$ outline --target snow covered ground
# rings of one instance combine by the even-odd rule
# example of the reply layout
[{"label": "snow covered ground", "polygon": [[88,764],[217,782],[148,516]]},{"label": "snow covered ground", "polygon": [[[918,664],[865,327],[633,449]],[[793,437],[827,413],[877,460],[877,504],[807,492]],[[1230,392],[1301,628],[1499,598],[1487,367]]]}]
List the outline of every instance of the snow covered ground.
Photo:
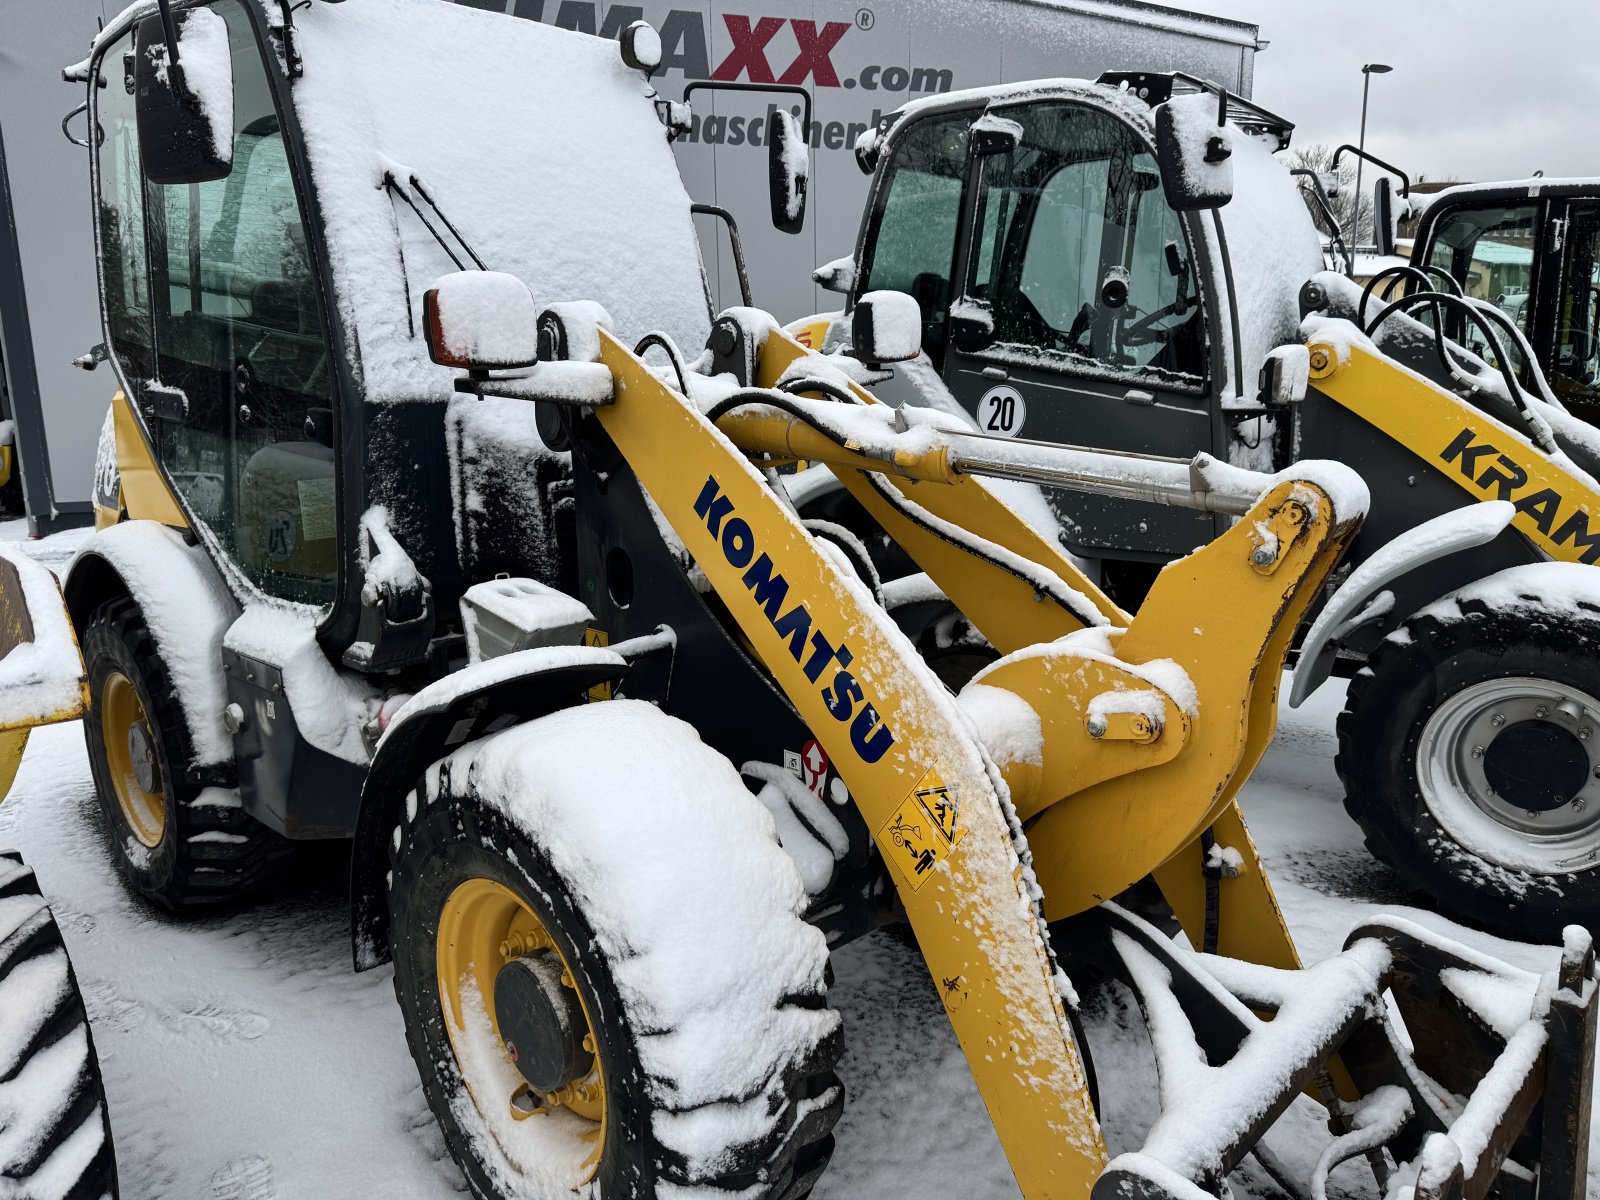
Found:
[{"label": "snow covered ground", "polygon": [[[106,1080],[124,1200],[348,1200],[379,1195],[406,1200],[466,1194],[427,1108],[407,1050],[388,968],[359,976],[351,973],[343,855],[338,847],[314,848],[273,894],[242,910],[196,920],[166,918],[134,899],[111,868],[104,850],[81,732],[76,724],[36,731],[14,790],[0,810],[0,844],[22,850],[56,910],[85,993]],[[850,1047],[841,1070],[849,1096],[833,1164],[815,1200],[1017,1196],[1017,1190],[920,957],[904,936],[885,931],[836,954],[833,1003],[844,1015]],[[1368,858],[1343,810],[1331,760],[1342,686],[1330,685],[1302,711],[1284,713],[1276,742],[1244,793],[1244,805],[1303,953],[1312,960],[1337,951],[1348,929],[1371,912],[1400,907],[1405,898],[1387,871]],[[1154,1115],[1155,1078],[1137,1012],[1108,988],[1086,992],[1086,1021],[1114,1151],[1137,1139]],[[1547,968],[1556,957],[1460,930],[1434,914],[1409,909],[1408,916],[1533,969]],[[1305,1103],[1272,1141],[1282,1157],[1308,1164],[1320,1131]],[[60,570],[84,534],[72,533],[30,544],[36,556]],[[1334,1175],[1336,1195],[1370,1188],[1370,1176],[1350,1165]],[[0,537],[21,538],[21,522],[0,523]],[[1600,1195],[1600,1174],[1591,1166],[1589,1195]],[[1245,1176],[1243,1192],[1274,1194]]]}]

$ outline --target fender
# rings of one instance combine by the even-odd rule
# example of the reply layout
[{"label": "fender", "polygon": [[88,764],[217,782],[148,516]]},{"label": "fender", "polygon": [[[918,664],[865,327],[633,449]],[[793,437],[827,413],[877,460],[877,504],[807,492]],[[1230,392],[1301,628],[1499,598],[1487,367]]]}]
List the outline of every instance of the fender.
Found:
[{"label": "fender", "polygon": [[233,741],[221,722],[227,699],[222,663],[222,640],[226,629],[240,616],[241,608],[203,548],[187,539],[185,534],[153,520],[130,520],[93,533],[76,555],[64,580],[63,594],[80,642],[91,613],[108,601],[128,596],[139,608],[161,655],[174,678],[180,681],[178,703],[187,724],[196,758],[189,769],[204,776],[203,783],[233,784],[208,768],[229,767],[233,759]]},{"label": "fender", "polygon": [[1393,581],[1426,564],[1489,543],[1499,536],[1518,514],[1509,501],[1485,501],[1446,513],[1421,524],[1387,544],[1360,565],[1326,603],[1302,643],[1289,701],[1291,707],[1298,707],[1329,678],[1339,643],[1345,634],[1369,620],[1387,615],[1387,610],[1366,615],[1367,606]]},{"label": "fender", "polygon": [[471,665],[425,687],[405,703],[386,728],[370,764],[357,817],[351,863],[352,952],[356,972],[365,971],[389,961],[386,886],[389,832],[397,824],[403,803],[430,765],[454,748],[488,732],[535,719],[584,702],[590,689],[622,680],[630,664],[614,651],[595,647],[557,647],[522,651]]}]

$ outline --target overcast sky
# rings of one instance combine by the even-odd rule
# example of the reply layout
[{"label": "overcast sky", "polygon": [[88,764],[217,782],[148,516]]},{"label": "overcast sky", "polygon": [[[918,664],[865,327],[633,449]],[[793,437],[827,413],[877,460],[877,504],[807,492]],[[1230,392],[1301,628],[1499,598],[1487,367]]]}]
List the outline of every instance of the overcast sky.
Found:
[{"label": "overcast sky", "polygon": [[1343,0],[1335,4],[1313,4],[1300,0],[1163,0],[1171,6],[1257,23],[1270,46],[1256,57],[1254,99],[1296,123],[1295,144],[1357,142],[1362,98],[1361,64],[1378,61],[1395,67],[1393,73],[1373,76],[1367,128],[1367,150],[1428,178],[1492,179],[1525,177],[1542,168],[1547,175],[1600,176],[1600,0]]}]

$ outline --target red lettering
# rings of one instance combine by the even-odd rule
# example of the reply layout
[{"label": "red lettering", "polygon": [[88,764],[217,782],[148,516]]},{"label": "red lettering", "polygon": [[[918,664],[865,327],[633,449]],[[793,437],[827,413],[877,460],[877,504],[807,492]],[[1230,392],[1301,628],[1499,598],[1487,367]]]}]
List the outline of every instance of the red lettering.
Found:
[{"label": "red lettering", "polygon": [[793,19],[789,23],[794,32],[799,48],[799,55],[777,81],[784,84],[803,84],[810,75],[818,87],[840,87],[840,81],[831,60],[831,52],[853,26],[847,22],[827,22],[820,31],[813,21]]},{"label": "red lettering", "polygon": [[753,83],[775,83],[772,70],[766,58],[765,48],[786,23],[782,18],[763,17],[758,19],[753,27],[749,17],[736,14],[724,14],[724,21],[733,42],[732,50],[710,77],[716,81],[735,81],[744,72]]}]

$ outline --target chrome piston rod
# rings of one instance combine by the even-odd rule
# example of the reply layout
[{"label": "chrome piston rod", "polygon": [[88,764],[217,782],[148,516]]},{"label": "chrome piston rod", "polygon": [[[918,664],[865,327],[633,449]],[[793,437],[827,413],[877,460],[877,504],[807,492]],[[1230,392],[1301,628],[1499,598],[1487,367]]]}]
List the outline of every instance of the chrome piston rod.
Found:
[{"label": "chrome piston rod", "polygon": [[1096,495],[1229,515],[1246,514],[1269,484],[1269,477],[1256,473],[1230,470],[1227,484],[1206,478],[1204,467],[1213,460],[1204,454],[1191,460],[1102,450],[950,431],[949,438],[951,467],[959,473],[1059,487]]}]

